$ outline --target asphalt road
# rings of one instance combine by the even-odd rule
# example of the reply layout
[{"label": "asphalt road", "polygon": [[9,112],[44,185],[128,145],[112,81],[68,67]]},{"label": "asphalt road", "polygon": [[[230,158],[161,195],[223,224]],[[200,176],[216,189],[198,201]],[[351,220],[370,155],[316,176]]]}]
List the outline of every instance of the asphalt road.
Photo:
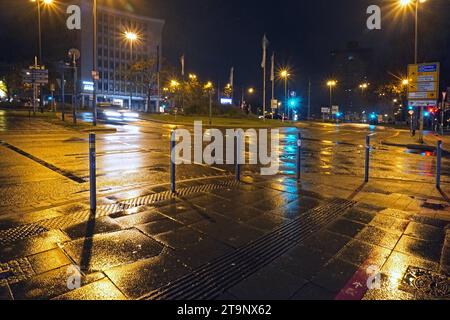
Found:
[{"label": "asphalt road", "polygon": [[[88,196],[88,179],[88,134],[50,124],[41,119],[12,118],[2,114],[0,118],[0,192],[1,196],[0,215],[27,211],[72,201]],[[321,177],[329,175],[344,175],[362,179],[364,171],[364,146],[366,134],[374,134],[372,139],[371,174],[376,178],[433,182],[436,162],[433,154],[412,151],[404,148],[383,146],[378,142],[384,138],[407,133],[398,130],[372,127],[364,125],[339,125],[315,123],[299,125],[304,138],[302,155],[303,171]],[[172,126],[146,121],[140,121],[135,123],[106,125],[117,129],[116,133],[97,134],[98,186],[101,196],[124,190],[131,192],[141,187],[168,183],[170,178],[169,167],[169,137]],[[281,161],[280,174],[285,175],[295,174],[295,159],[297,140],[297,128],[285,128],[280,131],[280,157]],[[195,179],[232,174],[235,168],[229,165],[211,166],[195,164],[179,166],[177,173],[177,180]],[[443,164],[444,181],[450,182],[450,159],[444,159]],[[255,174],[259,173],[259,167],[247,165],[243,169],[244,173]]]}]

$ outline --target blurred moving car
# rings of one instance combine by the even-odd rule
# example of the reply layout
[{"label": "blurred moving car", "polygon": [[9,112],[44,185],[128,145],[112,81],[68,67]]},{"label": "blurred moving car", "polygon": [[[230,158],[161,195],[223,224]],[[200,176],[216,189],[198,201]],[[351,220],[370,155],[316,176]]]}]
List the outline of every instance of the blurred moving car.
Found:
[{"label": "blurred moving car", "polygon": [[120,105],[116,105],[112,103],[99,103],[97,106],[97,115],[98,119],[112,121],[135,121],[139,120],[139,113],[126,109]]}]

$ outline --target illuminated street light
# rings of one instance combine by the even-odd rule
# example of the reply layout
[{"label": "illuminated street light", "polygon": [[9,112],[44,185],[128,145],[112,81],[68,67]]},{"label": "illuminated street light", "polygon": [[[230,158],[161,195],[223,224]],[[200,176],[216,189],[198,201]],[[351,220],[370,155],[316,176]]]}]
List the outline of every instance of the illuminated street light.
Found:
[{"label": "illuminated street light", "polygon": [[249,94],[253,94],[255,91],[255,89],[253,88],[249,88],[248,91]]},{"label": "illuminated street light", "polygon": [[334,88],[337,84],[337,81],[335,80],[329,80],[327,83],[328,88],[329,86],[330,92],[330,107],[332,107],[332,94],[333,86]]},{"label": "illuminated street light", "polygon": [[286,110],[288,103],[288,79],[290,76],[289,71],[286,69],[284,69],[280,71],[280,78],[284,80],[285,98],[285,112],[286,114]]},{"label": "illuminated street light", "polygon": [[42,59],[42,36],[41,17],[41,3],[47,6],[50,6],[54,4],[54,1],[52,0],[31,0],[31,2],[36,3],[37,7],[38,15],[38,32],[39,58],[39,64],[43,64]]},{"label": "illuminated street light", "polygon": [[189,74],[189,79],[194,80],[198,79],[196,78],[198,77],[194,74]]},{"label": "illuminated street light", "polygon": [[402,85],[405,86],[407,86],[409,84],[409,80],[407,79],[403,79],[402,81]]},{"label": "illuminated street light", "polygon": [[[136,32],[128,30],[126,30],[123,35],[125,40],[129,42],[130,48],[130,67],[132,66],[133,60],[133,47],[134,43],[138,41],[139,37],[139,36]],[[132,110],[133,89],[133,86],[131,76],[130,77],[130,94],[129,109]]]},{"label": "illuminated street light", "polygon": [[170,85],[172,88],[175,88],[179,86],[179,82],[176,80],[171,80]]},{"label": "illuminated street light", "polygon": [[414,63],[417,64],[418,62],[418,36],[419,12],[419,5],[420,3],[424,3],[428,0],[399,0],[400,6],[403,7],[408,7],[414,4],[415,6],[415,54]]}]

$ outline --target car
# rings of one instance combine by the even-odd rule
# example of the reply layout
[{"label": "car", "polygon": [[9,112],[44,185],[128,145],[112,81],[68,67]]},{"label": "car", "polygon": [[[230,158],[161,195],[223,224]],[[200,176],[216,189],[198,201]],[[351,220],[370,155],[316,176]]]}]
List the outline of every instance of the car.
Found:
[{"label": "car", "polygon": [[99,103],[97,106],[97,115],[98,119],[112,121],[124,121],[126,122],[131,121],[137,121],[139,118],[139,114],[131,110],[125,109],[124,107],[110,103]]}]

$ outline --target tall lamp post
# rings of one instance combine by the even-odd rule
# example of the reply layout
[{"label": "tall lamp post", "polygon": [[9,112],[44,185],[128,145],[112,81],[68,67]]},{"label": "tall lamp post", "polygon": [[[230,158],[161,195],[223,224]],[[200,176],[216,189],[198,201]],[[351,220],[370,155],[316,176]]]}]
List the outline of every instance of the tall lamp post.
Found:
[{"label": "tall lamp post", "polygon": [[[138,36],[137,33],[130,31],[125,31],[124,35],[125,39],[129,42],[130,46],[130,72],[131,74],[131,69],[133,61],[133,46],[134,42],[138,40]],[[132,82],[132,76],[130,75],[130,102],[129,107],[131,111],[132,109],[133,87]]]},{"label": "tall lamp post", "polygon": [[280,72],[280,78],[284,80],[285,101],[284,103],[285,107],[284,110],[286,114],[288,110],[288,79],[290,75],[288,71],[288,70],[285,69]]},{"label": "tall lamp post", "polygon": [[[30,1],[36,3],[37,7],[38,28],[38,65],[43,65],[42,42],[42,35],[41,14],[41,3],[48,6],[52,5],[55,2],[52,0],[32,0]],[[43,105],[43,96],[42,89],[41,87],[40,102],[41,108]]]},{"label": "tall lamp post", "polygon": [[93,0],[93,62],[92,81],[94,85],[93,92],[93,126],[97,126],[97,94],[98,66],[98,56],[97,58],[98,53],[97,46],[97,0]]},{"label": "tall lamp post", "polygon": [[[415,25],[414,48],[414,64],[418,64],[418,37],[419,15],[419,11],[420,3],[424,3],[428,0],[398,0],[400,1],[400,5],[404,7],[410,6],[414,4],[415,6]],[[422,143],[424,142],[423,138],[424,122],[424,108],[422,105],[420,108],[420,112],[419,116],[420,120],[420,125],[419,142]]]},{"label": "tall lamp post", "polygon": [[331,80],[327,82],[327,86],[329,87],[330,97],[330,109],[332,106],[332,97],[333,91],[332,91],[335,86],[337,85],[337,81],[333,80]]}]

